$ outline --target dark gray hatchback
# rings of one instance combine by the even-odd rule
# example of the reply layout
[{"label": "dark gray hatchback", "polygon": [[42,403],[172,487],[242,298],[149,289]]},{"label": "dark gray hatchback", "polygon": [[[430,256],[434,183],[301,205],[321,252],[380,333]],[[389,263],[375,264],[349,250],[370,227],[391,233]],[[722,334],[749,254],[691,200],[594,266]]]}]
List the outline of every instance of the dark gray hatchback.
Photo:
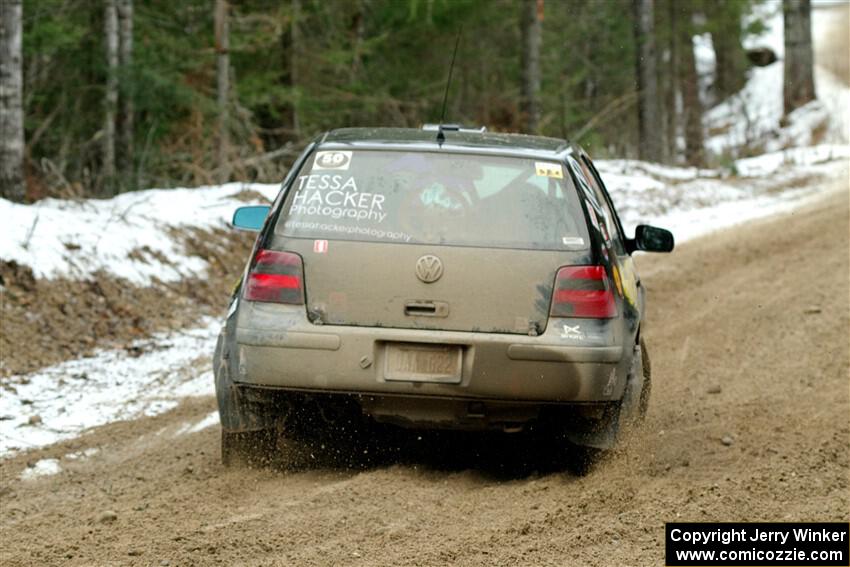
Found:
[{"label": "dark gray hatchback", "polygon": [[228,464],[237,457],[264,458],[284,438],[351,429],[374,421],[406,427],[556,431],[577,446],[609,448],[624,428],[643,417],[651,388],[648,357],[640,332],[645,298],[630,255],[636,250],[672,251],[673,235],[662,229],[640,225],[634,239],[626,238],[610,197],[590,158],[579,148],[559,139],[444,128],[442,141],[429,129],[347,129],[328,132],[309,146],[295,163],[272,207],[244,207],[235,212],[233,226],[260,232],[233,300],[214,355],[215,377],[222,427],[222,460]]}]

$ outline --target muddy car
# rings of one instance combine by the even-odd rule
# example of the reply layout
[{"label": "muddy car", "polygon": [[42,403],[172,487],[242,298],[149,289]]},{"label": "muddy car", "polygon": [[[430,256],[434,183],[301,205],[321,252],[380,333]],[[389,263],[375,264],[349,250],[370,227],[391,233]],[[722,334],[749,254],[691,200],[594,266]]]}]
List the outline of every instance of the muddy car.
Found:
[{"label": "muddy car", "polygon": [[626,236],[605,186],[588,154],[565,140],[443,127],[437,135],[430,129],[344,129],[328,132],[309,145],[291,169],[271,207],[243,207],[234,212],[233,227],[260,231],[242,278],[235,291],[214,355],[215,381],[222,428],[222,457],[225,464],[246,456],[256,458],[275,450],[281,438],[327,433],[340,436],[372,422],[411,428],[530,431],[580,447],[608,448],[646,412],[650,389],[649,359],[641,332],[646,297],[630,255],[637,250],[667,252],[674,247],[669,231],[641,224],[632,239]]}]

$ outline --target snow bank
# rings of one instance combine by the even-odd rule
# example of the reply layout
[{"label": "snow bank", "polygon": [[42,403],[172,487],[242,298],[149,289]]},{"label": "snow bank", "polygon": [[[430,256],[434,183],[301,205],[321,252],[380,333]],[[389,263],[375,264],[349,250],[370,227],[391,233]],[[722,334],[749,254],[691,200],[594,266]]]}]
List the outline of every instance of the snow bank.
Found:
[{"label": "snow bank", "polygon": [[12,377],[0,391],[0,454],[49,444],[75,436],[88,428],[119,420],[126,420],[145,415],[155,415],[171,409],[187,396],[214,395],[214,388],[210,359],[220,325],[218,320],[207,320],[203,326],[192,329],[159,334],[148,340],[138,341],[131,346],[143,349],[141,356],[133,356],[124,349],[101,350],[95,357],[73,360],[24,376]]},{"label": "snow bank", "polygon": [[820,194],[838,178],[847,179],[849,174],[850,145],[823,145],[805,148],[794,148],[736,161],[730,170],[669,167],[632,160],[598,160],[596,164],[611,194],[627,235],[631,237],[637,224],[651,224],[670,229],[679,242],[797,206],[805,199]]},{"label": "snow bank", "polygon": [[0,198],[0,223],[4,235],[0,242],[0,260],[12,260],[32,268],[36,276],[42,278],[64,277],[78,279],[87,278],[102,270],[141,285],[149,285],[154,277],[164,281],[175,281],[205,272],[207,265],[203,259],[188,255],[175,241],[170,231],[176,228],[191,228],[209,229],[226,227],[236,207],[251,204],[261,204],[264,199],[273,200],[279,189],[278,185],[231,183],[226,185],[188,189],[150,190],[123,194],[111,199],[101,200],[90,199],[77,201],[49,199],[30,205],[16,204]]}]

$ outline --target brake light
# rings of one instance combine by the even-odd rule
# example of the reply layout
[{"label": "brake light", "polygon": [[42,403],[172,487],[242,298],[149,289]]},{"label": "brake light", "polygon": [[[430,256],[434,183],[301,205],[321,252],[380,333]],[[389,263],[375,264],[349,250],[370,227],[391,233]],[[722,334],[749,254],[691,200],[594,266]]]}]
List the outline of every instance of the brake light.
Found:
[{"label": "brake light", "polygon": [[560,268],[556,276],[556,281],[551,310],[551,315],[557,317],[599,318],[614,318],[617,314],[617,308],[610,281],[603,266],[569,266]]},{"label": "brake light", "polygon": [[250,301],[285,303],[299,305],[304,303],[303,284],[303,270],[301,258],[297,254],[260,249],[255,256],[253,264],[249,272],[244,294],[244,299]]}]

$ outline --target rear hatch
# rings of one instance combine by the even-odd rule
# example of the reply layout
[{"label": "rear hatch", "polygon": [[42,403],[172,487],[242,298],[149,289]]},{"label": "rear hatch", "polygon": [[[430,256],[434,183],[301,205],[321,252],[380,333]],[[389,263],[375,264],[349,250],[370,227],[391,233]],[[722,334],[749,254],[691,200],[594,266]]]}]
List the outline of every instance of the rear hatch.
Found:
[{"label": "rear hatch", "polygon": [[589,239],[576,193],[560,163],[526,158],[455,153],[372,150],[318,151],[307,163],[289,193],[275,229],[272,248],[297,252],[303,259],[306,305],[312,320],[326,324],[528,334],[541,333],[546,327],[555,275],[559,266],[589,263]]}]

